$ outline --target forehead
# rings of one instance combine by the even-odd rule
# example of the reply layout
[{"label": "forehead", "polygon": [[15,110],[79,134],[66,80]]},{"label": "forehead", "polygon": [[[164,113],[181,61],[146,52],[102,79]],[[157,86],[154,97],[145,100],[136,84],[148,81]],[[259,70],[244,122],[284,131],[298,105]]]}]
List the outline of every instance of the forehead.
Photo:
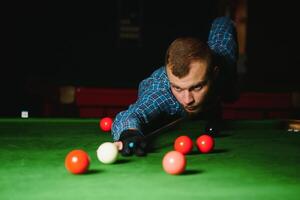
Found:
[{"label": "forehead", "polygon": [[181,78],[179,78],[173,75],[170,69],[167,66],[167,73],[171,84],[175,85],[181,88],[188,88],[194,85],[206,80],[207,68],[208,70],[207,62],[203,61],[195,61],[190,64],[190,69],[189,73],[185,76]]}]

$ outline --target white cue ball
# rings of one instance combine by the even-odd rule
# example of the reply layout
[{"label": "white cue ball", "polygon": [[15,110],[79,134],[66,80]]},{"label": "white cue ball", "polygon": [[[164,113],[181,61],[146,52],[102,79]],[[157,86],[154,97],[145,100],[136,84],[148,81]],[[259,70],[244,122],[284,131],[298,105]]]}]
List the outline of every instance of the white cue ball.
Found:
[{"label": "white cue ball", "polygon": [[98,147],[97,152],[97,156],[99,161],[105,164],[110,164],[115,162],[118,156],[118,150],[117,146],[113,143],[109,142],[104,142]]}]

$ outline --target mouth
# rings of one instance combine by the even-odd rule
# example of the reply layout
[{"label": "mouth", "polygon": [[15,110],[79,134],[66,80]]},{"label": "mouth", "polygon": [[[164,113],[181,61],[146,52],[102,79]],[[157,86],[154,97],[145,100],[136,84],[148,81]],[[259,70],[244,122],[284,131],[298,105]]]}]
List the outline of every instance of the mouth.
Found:
[{"label": "mouth", "polygon": [[189,112],[195,112],[197,109],[197,107],[185,107],[185,110]]}]

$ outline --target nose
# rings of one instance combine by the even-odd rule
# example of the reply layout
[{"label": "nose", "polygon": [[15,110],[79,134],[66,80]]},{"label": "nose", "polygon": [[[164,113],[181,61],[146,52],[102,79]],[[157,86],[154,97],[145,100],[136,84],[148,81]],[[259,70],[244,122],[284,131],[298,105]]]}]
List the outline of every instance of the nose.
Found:
[{"label": "nose", "polygon": [[182,96],[183,104],[187,106],[193,104],[194,102],[194,98],[191,92],[187,90],[183,92],[183,98]]}]

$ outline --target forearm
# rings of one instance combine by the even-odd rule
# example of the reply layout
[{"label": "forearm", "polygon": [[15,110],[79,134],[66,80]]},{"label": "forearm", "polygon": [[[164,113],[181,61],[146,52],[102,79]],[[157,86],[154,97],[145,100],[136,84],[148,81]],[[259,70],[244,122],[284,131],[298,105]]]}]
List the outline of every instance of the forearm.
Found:
[{"label": "forearm", "polygon": [[209,47],[212,49],[217,56],[220,56],[232,63],[236,62],[238,55],[238,47],[236,35],[236,29],[235,25],[231,19],[227,17],[219,17],[213,21],[209,35],[208,42]]},{"label": "forearm", "polygon": [[129,110],[125,110],[127,111],[120,112],[116,117],[113,123],[112,128],[112,136],[114,141],[120,140],[119,139],[120,137],[122,132],[125,130],[137,130],[141,132],[141,121],[137,116],[135,113],[130,113]]}]

